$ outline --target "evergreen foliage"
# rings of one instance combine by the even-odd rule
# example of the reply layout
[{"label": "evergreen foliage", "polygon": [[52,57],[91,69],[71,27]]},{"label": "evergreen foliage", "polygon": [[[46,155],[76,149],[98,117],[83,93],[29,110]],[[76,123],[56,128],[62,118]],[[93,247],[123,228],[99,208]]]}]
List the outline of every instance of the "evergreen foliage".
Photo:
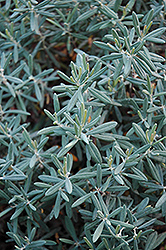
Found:
[{"label": "evergreen foliage", "polygon": [[0,159],[0,218],[7,231],[0,231],[2,243],[12,249],[26,250],[41,249],[79,249],[150,250],[155,249],[166,239],[166,232],[159,232],[156,228],[165,226],[166,210],[166,71],[165,59],[166,1],[151,1],[93,0],[47,0],[43,1],[29,0],[1,0],[0,23]]}]

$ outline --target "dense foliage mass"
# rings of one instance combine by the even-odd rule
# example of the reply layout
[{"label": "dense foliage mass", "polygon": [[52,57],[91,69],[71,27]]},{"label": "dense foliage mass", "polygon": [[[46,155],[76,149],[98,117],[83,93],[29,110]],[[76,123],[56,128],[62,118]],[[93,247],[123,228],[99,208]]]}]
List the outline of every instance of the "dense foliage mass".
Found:
[{"label": "dense foliage mass", "polygon": [[104,0],[47,0],[43,1],[29,0],[0,0],[0,54],[1,58],[0,79],[0,239],[1,249],[17,249],[22,250],[45,249],[80,249],[149,250],[156,249],[166,238],[165,226],[166,210],[166,80],[165,50],[166,1]]}]

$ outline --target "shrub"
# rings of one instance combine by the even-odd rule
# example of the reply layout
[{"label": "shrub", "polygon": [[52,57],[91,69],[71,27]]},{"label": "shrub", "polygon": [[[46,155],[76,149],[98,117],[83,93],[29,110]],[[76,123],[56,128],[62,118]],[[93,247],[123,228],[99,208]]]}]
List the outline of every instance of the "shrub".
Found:
[{"label": "shrub", "polygon": [[165,40],[165,3],[152,1],[150,5],[142,1],[124,1],[118,0],[110,1],[80,0],[76,1],[68,0],[63,1],[51,0],[40,1],[9,0],[1,2],[1,18],[0,35],[1,62],[0,77],[1,82],[0,95],[0,146],[1,150],[0,169],[0,215],[3,223],[7,224],[6,243],[15,249],[116,249],[142,249],[147,250],[156,249],[166,237],[166,233],[154,230],[165,225],[166,207],[166,195],[165,191],[166,175],[165,167],[166,161],[166,109],[165,60],[163,51]]}]

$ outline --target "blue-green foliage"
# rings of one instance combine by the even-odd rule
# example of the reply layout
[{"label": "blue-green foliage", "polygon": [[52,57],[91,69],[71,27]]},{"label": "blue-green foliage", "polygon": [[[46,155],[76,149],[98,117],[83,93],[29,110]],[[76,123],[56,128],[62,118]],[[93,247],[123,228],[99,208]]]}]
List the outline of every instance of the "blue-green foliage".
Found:
[{"label": "blue-green foliage", "polygon": [[[121,0],[105,1],[89,0],[66,1],[50,0],[40,1],[9,0],[1,1],[0,44],[1,67],[0,72],[0,173],[0,218],[10,213],[8,224],[8,243],[13,242],[15,249],[95,249],[135,250],[140,249],[153,250],[166,238],[166,233],[158,234],[153,228],[157,225],[165,225],[166,209],[166,94],[165,57],[160,51],[165,41],[165,5],[152,0],[149,8],[141,1],[129,0],[125,6]],[[69,66],[64,62],[67,52],[71,57],[76,53],[76,60],[71,62]],[[60,51],[61,46],[65,46],[66,52]],[[49,100],[53,103],[48,107]],[[54,237],[58,233],[60,238]],[[139,13],[142,7],[143,13]]]}]

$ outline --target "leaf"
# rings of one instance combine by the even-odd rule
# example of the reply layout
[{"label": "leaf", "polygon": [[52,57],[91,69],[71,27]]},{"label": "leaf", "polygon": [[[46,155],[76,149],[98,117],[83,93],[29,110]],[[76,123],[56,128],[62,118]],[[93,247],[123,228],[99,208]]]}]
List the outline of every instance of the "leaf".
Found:
[{"label": "leaf", "polygon": [[60,209],[61,200],[60,191],[59,191],[57,195],[55,205],[53,209],[54,213],[54,217],[57,219],[59,215]]},{"label": "leaf", "polygon": [[27,176],[19,174],[11,174],[13,175],[9,175],[1,177],[0,178],[0,179],[14,181],[19,181],[24,180],[28,177]]},{"label": "leaf", "polygon": [[148,75],[152,75],[152,71],[150,67],[148,65],[150,62],[147,64],[147,59],[146,61],[142,59],[137,56],[133,56],[133,57],[138,64],[141,69],[142,70],[148,74]]},{"label": "leaf", "polygon": [[122,58],[122,54],[118,53],[111,53],[110,55],[106,55],[101,57],[101,60],[108,61],[112,60],[111,61],[118,59],[121,59]]},{"label": "leaf", "polygon": [[56,245],[57,243],[51,240],[46,240],[46,241],[45,245],[52,246]]},{"label": "leaf", "polygon": [[10,219],[12,220],[18,217],[22,212],[25,208],[24,205],[23,207],[17,208],[16,209],[16,210],[13,215],[12,215]]},{"label": "leaf", "polygon": [[51,182],[56,183],[60,181],[61,179],[57,177],[48,175],[39,175],[38,178],[43,181],[46,182]]},{"label": "leaf", "polygon": [[19,247],[22,247],[22,243],[20,241],[19,237],[17,235],[12,232],[6,232],[6,233],[10,238],[14,239],[14,240]]},{"label": "leaf", "polygon": [[87,132],[88,136],[89,134],[92,135],[106,132],[111,130],[117,126],[117,122],[107,122],[105,123],[104,123]]},{"label": "leaf", "polygon": [[153,245],[153,249],[154,249],[160,245],[162,243],[163,243],[166,237],[166,232],[164,232],[159,235],[158,236],[156,240]]},{"label": "leaf", "polygon": [[137,0],[131,0],[127,3],[126,8],[127,13],[126,14],[130,11],[131,11],[131,10],[133,7],[136,1]]},{"label": "leaf", "polygon": [[74,243],[74,241],[72,240],[67,239],[63,238],[59,238],[60,241],[66,243],[66,244],[70,244],[73,245]]},{"label": "leaf", "polygon": [[106,96],[103,92],[91,87],[92,88],[87,89],[91,92],[91,94],[101,101],[102,102],[108,104],[110,104],[120,106],[122,105],[116,102],[113,102],[110,98]]},{"label": "leaf", "polygon": [[37,98],[39,102],[42,100],[42,95],[39,87],[37,83],[35,82],[34,81],[35,93]]},{"label": "leaf", "polygon": [[83,127],[86,129],[91,128],[98,123],[101,117],[100,114],[99,116],[94,119],[93,119]]},{"label": "leaf", "polygon": [[64,170],[63,169],[62,164],[58,159],[54,153],[52,156],[51,154],[51,157],[53,161],[53,162],[57,168],[58,169]]},{"label": "leaf", "polygon": [[123,175],[133,179],[135,179],[139,181],[143,181],[146,179],[140,175],[138,175],[127,173],[123,173]]},{"label": "leaf", "polygon": [[67,106],[67,111],[68,113],[71,109],[72,111],[72,109],[75,105],[78,99],[79,92],[82,90],[79,88],[72,97],[69,102]]},{"label": "leaf", "polygon": [[111,218],[115,216],[121,212],[123,208],[124,207],[118,207],[118,208],[114,210],[114,211],[109,214],[108,218]]},{"label": "leaf", "polygon": [[143,38],[147,40],[147,38],[156,38],[157,36],[157,38],[162,34],[165,32],[166,28],[166,27],[161,27],[163,28],[159,28],[154,30],[146,35],[146,36]]},{"label": "leaf", "polygon": [[91,249],[93,249],[93,245],[91,243],[86,237],[83,237],[84,240]]},{"label": "leaf", "polygon": [[122,178],[121,178],[120,174],[116,174],[118,175],[114,175],[115,180],[120,184],[123,185],[125,184]]},{"label": "leaf", "polygon": [[132,125],[134,129],[135,132],[144,143],[147,144],[146,136],[144,132],[140,126],[138,124],[134,123]]},{"label": "leaf", "polygon": [[139,20],[135,12],[133,10],[132,14],[133,22],[135,30],[139,38],[141,36],[140,29],[140,25]]},{"label": "leaf", "polygon": [[93,81],[99,78],[99,76],[100,76],[107,70],[107,66],[106,66],[102,68],[95,73],[94,73],[89,77],[88,82],[91,81]]},{"label": "leaf", "polygon": [[116,49],[117,48],[112,45],[108,43],[107,44],[103,42],[98,41],[94,41],[94,44],[98,47],[102,49],[103,49],[113,52],[118,52],[118,50]]},{"label": "leaf", "polygon": [[123,57],[124,67],[124,76],[126,79],[129,74],[131,70],[131,58],[124,55]]},{"label": "leaf", "polygon": [[38,150],[42,149],[49,139],[49,137],[45,137],[45,138],[41,140],[37,147]]},{"label": "leaf", "polygon": [[152,250],[155,243],[157,239],[158,234],[156,233],[158,232],[153,232],[155,233],[150,234],[146,242],[145,249],[146,250]]},{"label": "leaf", "polygon": [[[86,134],[82,133],[81,134],[81,139],[87,144],[89,144],[89,140]],[[88,134],[88,133],[87,132],[87,134]]]},{"label": "leaf", "polygon": [[34,206],[30,203],[29,204],[29,208],[30,206],[31,210],[36,211],[36,207]]},{"label": "leaf", "polygon": [[156,222],[156,218],[154,218],[152,219],[138,227],[138,229],[146,228],[151,225],[154,224],[155,220]]},{"label": "leaf", "polygon": [[7,86],[10,92],[13,97],[17,97],[16,96],[15,92],[11,84],[8,83],[10,82],[6,82],[6,86]]},{"label": "leaf", "polygon": [[72,119],[70,115],[65,112],[64,114],[67,120],[73,125],[75,124],[76,125],[75,121]]},{"label": "leaf", "polygon": [[103,220],[98,226],[95,231],[93,235],[93,242],[96,242],[100,236],[103,230],[105,222]]},{"label": "leaf", "polygon": [[114,3],[114,8],[113,8],[116,13],[121,5],[122,1],[122,0],[116,0]]},{"label": "leaf", "polygon": [[70,179],[78,179],[76,180],[83,179],[87,179],[91,178],[96,177],[96,172],[85,172],[83,173],[78,173],[70,177]]},{"label": "leaf", "polygon": [[163,189],[163,186],[161,185],[159,185],[149,181],[147,182],[148,181],[144,182],[141,182],[141,185],[147,188],[158,189]]},{"label": "leaf", "polygon": [[148,109],[147,108],[147,113],[151,113],[159,110],[163,107],[159,107],[155,106],[157,107],[152,107]]},{"label": "leaf", "polygon": [[33,144],[32,143],[31,137],[30,136],[26,129],[23,127],[24,132],[23,130],[23,136],[25,140],[28,144],[29,145],[33,148],[35,149]]},{"label": "leaf", "polygon": [[63,180],[60,181],[56,184],[47,190],[45,194],[47,196],[53,195],[54,194],[64,185],[65,181]]},{"label": "leaf", "polygon": [[30,243],[30,247],[34,247],[32,248],[36,247],[40,247],[42,246],[47,242],[44,240],[36,240],[38,241],[33,241]]},{"label": "leaf", "polygon": [[155,180],[159,182],[160,183],[163,181],[160,179],[160,175],[158,171],[157,166],[155,166],[153,162],[152,163],[151,159],[147,158],[147,161],[149,165],[149,169],[151,173],[151,174]]},{"label": "leaf", "polygon": [[152,20],[154,12],[154,9],[152,9],[147,13],[146,17],[145,24],[147,27]]},{"label": "leaf", "polygon": [[16,83],[21,84],[24,82],[22,80],[16,77],[15,77],[8,75],[9,76],[5,75],[5,78],[10,81]]},{"label": "leaf", "polygon": [[125,186],[111,186],[113,187],[108,187],[108,191],[113,192],[119,192],[117,191],[121,192],[119,191],[125,191],[129,189],[129,187]]},{"label": "leaf", "polygon": [[76,243],[78,241],[75,230],[74,226],[71,220],[66,216],[65,217],[65,224],[68,231],[72,236],[72,237]]},{"label": "leaf", "polygon": [[101,9],[100,7],[101,12],[107,16],[109,18],[119,19],[118,18],[118,17],[117,13],[116,13],[106,5],[102,4]]},{"label": "leaf", "polygon": [[57,73],[61,78],[65,80],[65,81],[73,84],[73,80],[72,82],[71,79],[62,72],[58,70]]},{"label": "leaf", "polygon": [[[40,79],[39,80],[43,77],[53,72],[54,69],[50,68],[51,69],[45,70],[35,76],[35,79],[38,79],[36,80]],[[45,80],[44,78],[43,81]]]},{"label": "leaf", "polygon": [[97,183],[98,187],[101,186],[102,180],[102,171],[101,166],[99,163],[97,166]]},{"label": "leaf", "polygon": [[69,152],[72,147],[78,142],[78,139],[75,139],[73,140],[63,148],[60,150],[57,156],[59,158],[63,156],[68,152]]},{"label": "leaf", "polygon": [[18,61],[18,48],[16,43],[14,46],[14,55],[13,53],[14,57],[14,62],[17,63]]},{"label": "leaf", "polygon": [[26,115],[30,115],[30,113],[25,111],[16,109],[17,110],[10,109],[12,110],[8,110],[4,112],[7,114],[17,114]]},{"label": "leaf", "polygon": [[141,176],[139,177],[144,179],[144,181],[148,181],[147,177],[145,175],[142,171],[135,167],[132,167],[132,171],[139,176]]},{"label": "leaf", "polygon": [[90,142],[90,143],[86,145],[88,150],[90,154],[94,160],[95,162],[100,163],[102,162],[102,160],[100,152],[96,146],[93,142]]},{"label": "leaf", "polygon": [[136,72],[140,78],[145,79],[146,79],[146,73],[142,68],[141,66],[140,68],[140,66],[134,58],[132,60],[133,66]]},{"label": "leaf", "polygon": [[35,15],[35,13],[36,12],[32,11],[30,13],[30,26],[32,31],[36,30],[35,29],[35,19],[34,21]]},{"label": "leaf", "polygon": [[6,209],[1,212],[0,213],[0,218],[6,214],[7,213],[9,212],[14,208],[10,207]]},{"label": "leaf", "polygon": [[157,202],[155,206],[157,208],[163,205],[166,201],[166,192],[164,193],[163,194]]},{"label": "leaf", "polygon": [[38,187],[45,188],[50,188],[52,186],[50,184],[39,182],[34,182],[34,185]]},{"label": "leaf", "polygon": [[95,14],[96,14],[97,10],[97,8],[92,8],[94,9],[91,9],[88,11],[80,15],[75,22],[77,23],[77,22],[86,20]]},{"label": "leaf", "polygon": [[9,9],[11,4],[11,0],[6,0],[5,9],[8,10]]},{"label": "leaf", "polygon": [[115,175],[119,174],[124,167],[125,163],[123,161],[121,164],[116,167],[114,173]]},{"label": "leaf", "polygon": [[102,135],[98,134],[95,134],[93,135],[94,137],[99,139],[102,140],[111,142],[115,141],[115,138],[109,134],[107,133],[102,134],[104,133],[100,134]]},{"label": "leaf", "polygon": [[61,128],[57,126],[49,126],[51,127],[47,127],[42,129],[38,131],[38,135],[47,134],[57,133],[60,134],[61,132],[61,135],[66,133],[65,132],[62,128]]},{"label": "leaf", "polygon": [[72,192],[72,184],[69,178],[67,177],[65,181],[65,186],[66,190],[70,195]]},{"label": "leaf", "polygon": [[125,159],[127,156],[119,146],[116,146],[114,147],[118,154],[124,157]]},{"label": "leaf", "polygon": [[99,210],[101,213],[102,209],[101,205],[96,195],[92,192],[91,193],[91,198],[94,204],[94,205],[98,211]]},{"label": "leaf", "polygon": [[121,221],[110,219],[110,221],[112,224],[118,226],[116,225],[121,225],[121,226],[126,228],[133,229],[135,226],[128,223],[123,222]]},{"label": "leaf", "polygon": [[149,52],[151,60],[157,62],[165,62],[165,58],[157,54],[150,52]]},{"label": "leaf", "polygon": [[164,44],[165,42],[165,40],[158,38],[153,37],[149,37],[147,38],[146,39],[146,40],[154,43]]},{"label": "leaf", "polygon": [[71,172],[71,171],[73,164],[73,155],[71,154],[67,154],[67,172]]},{"label": "leaf", "polygon": [[81,197],[72,204],[72,208],[73,208],[80,205],[81,204],[91,197],[91,194],[89,193]]},{"label": "leaf", "polygon": [[30,168],[33,168],[35,165],[37,158],[36,154],[34,154],[30,161],[30,165],[29,163]]},{"label": "leaf", "polygon": [[65,201],[69,202],[69,199],[67,195],[61,190],[61,196]]}]

